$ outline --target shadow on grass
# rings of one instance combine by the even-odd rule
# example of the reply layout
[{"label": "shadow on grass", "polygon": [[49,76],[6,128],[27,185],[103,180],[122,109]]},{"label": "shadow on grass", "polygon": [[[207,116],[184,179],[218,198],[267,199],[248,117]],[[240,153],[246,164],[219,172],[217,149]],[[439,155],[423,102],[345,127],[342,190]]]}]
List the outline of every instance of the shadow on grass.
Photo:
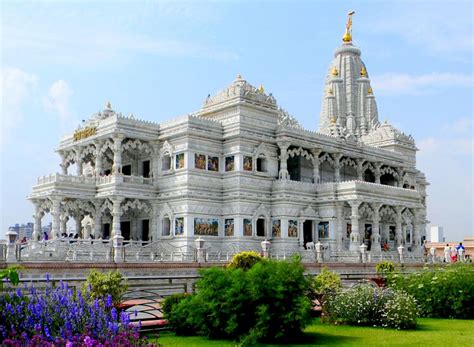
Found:
[{"label": "shadow on grass", "polygon": [[340,336],[330,334],[311,332],[306,332],[305,334],[297,339],[284,343],[272,344],[258,344],[258,346],[304,346],[327,345],[355,344],[356,344],[359,337]]}]

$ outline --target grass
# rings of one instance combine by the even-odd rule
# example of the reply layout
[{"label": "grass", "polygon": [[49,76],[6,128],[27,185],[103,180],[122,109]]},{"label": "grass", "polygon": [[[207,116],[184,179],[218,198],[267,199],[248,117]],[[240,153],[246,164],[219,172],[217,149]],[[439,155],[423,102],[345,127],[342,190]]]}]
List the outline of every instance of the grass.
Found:
[{"label": "grass", "polygon": [[[297,341],[292,345],[299,346],[332,345],[406,346],[474,346],[474,320],[431,319],[427,318],[418,319],[418,328],[415,330],[401,331],[393,329],[375,328],[371,327],[337,326],[320,323],[320,319],[315,319],[311,325],[306,328],[304,339]],[[171,332],[163,332],[156,341],[165,347],[182,346],[236,346],[237,343],[226,340],[210,340],[204,337],[185,337],[177,336]],[[259,346],[276,346],[263,344]]]}]

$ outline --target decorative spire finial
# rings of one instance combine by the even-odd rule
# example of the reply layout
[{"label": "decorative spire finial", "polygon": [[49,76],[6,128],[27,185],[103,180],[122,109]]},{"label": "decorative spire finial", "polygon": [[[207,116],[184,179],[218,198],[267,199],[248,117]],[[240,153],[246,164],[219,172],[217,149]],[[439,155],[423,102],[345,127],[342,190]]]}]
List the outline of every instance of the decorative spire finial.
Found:
[{"label": "decorative spire finial", "polygon": [[355,14],[355,11],[350,11],[348,14],[349,17],[347,22],[345,32],[342,39],[344,43],[351,43],[352,41],[352,15]]},{"label": "decorative spire finial", "polygon": [[107,101],[107,102],[105,106],[106,109],[112,109],[112,106],[110,101]]},{"label": "decorative spire finial", "polygon": [[239,72],[237,76],[237,80],[243,79],[242,78],[242,77],[240,73]]},{"label": "decorative spire finial", "polygon": [[361,71],[360,69],[360,74],[362,77],[366,77],[367,75],[367,71],[365,67],[366,66],[362,66]]},{"label": "decorative spire finial", "polygon": [[265,90],[263,86],[263,85],[262,83],[258,89],[258,91],[260,94],[264,94]]},{"label": "decorative spire finial", "polygon": [[373,95],[373,91],[371,87],[369,87],[368,90],[368,95]]},{"label": "decorative spire finial", "polygon": [[334,66],[331,71],[331,75],[335,77],[339,75],[339,73],[336,67]]}]

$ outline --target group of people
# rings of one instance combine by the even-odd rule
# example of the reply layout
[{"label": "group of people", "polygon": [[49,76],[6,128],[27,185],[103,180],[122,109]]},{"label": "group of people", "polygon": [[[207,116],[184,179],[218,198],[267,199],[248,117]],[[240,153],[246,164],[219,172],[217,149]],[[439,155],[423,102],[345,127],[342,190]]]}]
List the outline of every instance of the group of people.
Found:
[{"label": "group of people", "polygon": [[458,246],[453,245],[451,246],[450,247],[448,243],[444,248],[444,262],[447,263],[459,261],[464,261],[465,259],[465,248],[462,244],[462,242],[460,242]]}]

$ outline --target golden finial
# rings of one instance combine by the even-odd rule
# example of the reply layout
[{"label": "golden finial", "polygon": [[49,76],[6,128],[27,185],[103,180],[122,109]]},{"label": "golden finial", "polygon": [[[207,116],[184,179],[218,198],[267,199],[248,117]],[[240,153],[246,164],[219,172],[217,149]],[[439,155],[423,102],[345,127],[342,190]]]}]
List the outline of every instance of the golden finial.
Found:
[{"label": "golden finial", "polygon": [[373,93],[373,91],[371,87],[369,85],[368,89],[367,93],[368,91],[368,95],[372,95]]},{"label": "golden finial", "polygon": [[331,71],[331,75],[334,76],[338,76],[339,74],[339,73],[336,67],[334,66]]},{"label": "golden finial", "polygon": [[242,77],[240,73],[238,73],[237,78],[238,80],[242,79]]},{"label": "golden finial", "polygon": [[331,123],[334,124],[336,124],[337,120],[335,116],[334,115],[331,119]]},{"label": "golden finial", "polygon": [[348,14],[349,17],[347,22],[345,32],[342,39],[344,43],[351,43],[352,41],[352,15],[356,12],[354,11],[350,11]]},{"label": "golden finial", "polygon": [[333,95],[333,89],[330,87],[328,87],[327,92],[328,95]]},{"label": "golden finial", "polygon": [[261,84],[257,91],[261,94],[264,94],[265,90],[262,84]]},{"label": "golden finial", "polygon": [[360,71],[360,75],[364,77],[368,76],[367,75],[367,72],[365,66],[362,66],[361,70]]}]

